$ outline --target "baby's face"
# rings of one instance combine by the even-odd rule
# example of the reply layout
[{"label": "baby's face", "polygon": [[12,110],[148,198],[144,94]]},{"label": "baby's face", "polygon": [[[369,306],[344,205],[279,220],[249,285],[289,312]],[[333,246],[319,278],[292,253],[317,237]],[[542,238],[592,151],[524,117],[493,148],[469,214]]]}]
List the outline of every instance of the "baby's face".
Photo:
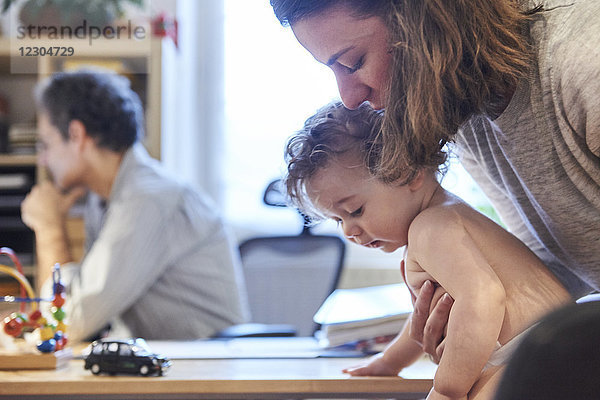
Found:
[{"label": "baby's face", "polygon": [[419,192],[414,190],[408,185],[401,186],[386,184],[371,176],[358,157],[347,155],[331,161],[311,178],[307,185],[308,196],[317,209],[327,217],[339,222],[346,237],[350,240],[363,246],[380,249],[386,252],[392,252],[408,243],[408,228],[420,210],[422,199]]}]

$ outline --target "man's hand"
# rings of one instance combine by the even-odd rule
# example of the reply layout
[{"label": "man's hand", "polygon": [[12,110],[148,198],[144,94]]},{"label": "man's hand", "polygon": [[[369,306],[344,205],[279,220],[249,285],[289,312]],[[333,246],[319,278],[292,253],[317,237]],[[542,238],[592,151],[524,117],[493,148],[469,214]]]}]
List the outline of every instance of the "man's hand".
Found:
[{"label": "man's hand", "polygon": [[38,292],[41,286],[50,276],[52,266],[56,263],[62,264],[73,261],[69,248],[65,225],[67,212],[73,205],[86,191],[81,188],[74,189],[64,195],[51,182],[42,182],[34,187],[21,204],[21,215],[23,222],[35,232],[36,240],[37,260],[36,279]]},{"label": "man's hand", "polygon": [[43,230],[62,229],[68,212],[73,205],[86,191],[82,188],[75,188],[64,194],[55,186],[51,182],[45,181],[33,187],[31,191],[24,200],[21,205],[21,216],[24,223],[37,233],[38,231]]},{"label": "man's hand", "polygon": [[438,364],[444,349],[444,342],[443,340],[445,328],[448,322],[450,310],[453,303],[453,300],[449,294],[444,294],[440,299],[433,310],[430,311],[435,290],[434,285],[428,280],[423,286],[414,302],[414,311],[411,317],[410,333],[410,337],[423,346],[423,351],[431,356],[433,361]]}]

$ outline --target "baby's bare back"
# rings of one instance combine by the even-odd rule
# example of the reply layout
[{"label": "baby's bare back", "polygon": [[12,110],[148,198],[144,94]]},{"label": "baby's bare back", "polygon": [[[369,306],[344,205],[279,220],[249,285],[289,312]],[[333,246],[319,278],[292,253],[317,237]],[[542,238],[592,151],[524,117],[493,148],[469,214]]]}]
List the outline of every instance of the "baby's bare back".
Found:
[{"label": "baby's bare back", "polygon": [[541,317],[550,311],[571,300],[570,295],[558,280],[532,251],[514,236],[490,220],[464,204],[455,205],[464,217],[464,223],[467,230],[503,284],[506,294],[506,311],[503,325],[498,341],[503,344],[530,326]]}]

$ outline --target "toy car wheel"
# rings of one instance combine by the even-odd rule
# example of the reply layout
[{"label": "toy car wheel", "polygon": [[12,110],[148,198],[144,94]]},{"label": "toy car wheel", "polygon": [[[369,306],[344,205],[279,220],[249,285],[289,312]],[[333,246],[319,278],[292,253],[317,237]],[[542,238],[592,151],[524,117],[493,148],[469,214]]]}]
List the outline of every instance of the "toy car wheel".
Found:
[{"label": "toy car wheel", "polygon": [[98,375],[101,371],[100,366],[97,364],[93,364],[90,369],[93,374]]},{"label": "toy car wheel", "polygon": [[149,367],[146,365],[142,365],[141,367],[140,365],[139,371],[140,375],[141,375],[145,376],[149,374]]}]

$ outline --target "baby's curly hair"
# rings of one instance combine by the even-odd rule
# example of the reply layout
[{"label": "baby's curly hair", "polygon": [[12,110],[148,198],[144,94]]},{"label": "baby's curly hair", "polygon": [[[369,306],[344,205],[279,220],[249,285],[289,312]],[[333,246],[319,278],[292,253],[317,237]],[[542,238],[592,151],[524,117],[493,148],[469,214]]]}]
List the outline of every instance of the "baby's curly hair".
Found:
[{"label": "baby's curly hair", "polygon": [[312,116],[306,120],[302,129],[295,133],[288,141],[285,153],[285,159],[287,163],[287,173],[284,180],[289,201],[304,212],[314,217],[319,216],[312,208],[311,203],[306,194],[306,184],[317,171],[323,168],[332,160],[350,151],[356,152],[362,160],[363,165],[375,176],[380,159],[381,143],[379,137],[384,112],[374,110],[368,103],[363,103],[359,108],[352,110],[345,108],[341,101],[334,101],[321,108]]}]

